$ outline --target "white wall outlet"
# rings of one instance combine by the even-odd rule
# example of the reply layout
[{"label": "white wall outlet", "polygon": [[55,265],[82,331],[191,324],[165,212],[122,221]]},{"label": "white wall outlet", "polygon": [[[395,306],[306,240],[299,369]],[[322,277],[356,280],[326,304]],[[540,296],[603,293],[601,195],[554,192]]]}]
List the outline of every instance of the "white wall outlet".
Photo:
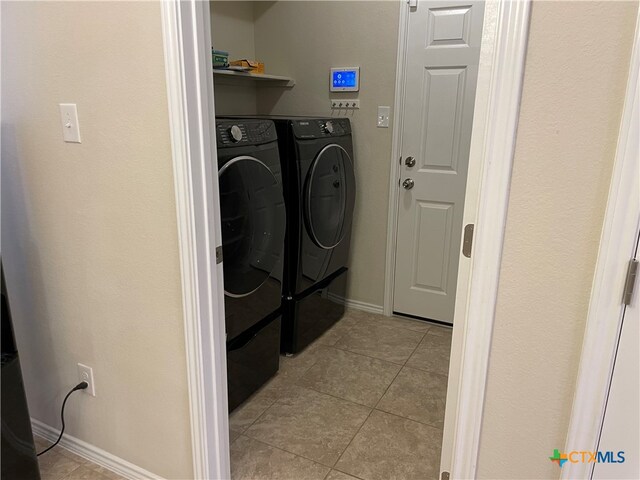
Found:
[{"label": "white wall outlet", "polygon": [[331,99],[331,109],[359,109],[359,99]]},{"label": "white wall outlet", "polygon": [[389,128],[390,107],[388,106],[378,106],[377,123],[377,128]]},{"label": "white wall outlet", "polygon": [[78,363],[77,365],[79,382],[84,381],[88,383],[88,387],[82,391],[88,394],[95,397],[95,386],[92,368],[88,366]]},{"label": "white wall outlet", "polygon": [[81,143],[81,139],[80,135],[76,104],[59,104],[61,119],[63,130],[63,138],[65,142],[76,143]]}]

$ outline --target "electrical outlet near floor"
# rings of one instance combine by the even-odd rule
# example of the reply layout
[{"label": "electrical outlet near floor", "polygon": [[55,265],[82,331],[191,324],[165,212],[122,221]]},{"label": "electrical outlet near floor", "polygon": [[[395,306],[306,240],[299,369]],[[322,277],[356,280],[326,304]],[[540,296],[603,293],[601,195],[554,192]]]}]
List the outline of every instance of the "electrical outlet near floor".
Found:
[{"label": "electrical outlet near floor", "polygon": [[95,396],[95,386],[93,372],[91,367],[78,363],[77,365],[79,382],[84,381],[88,383],[88,387],[82,391],[92,396]]}]

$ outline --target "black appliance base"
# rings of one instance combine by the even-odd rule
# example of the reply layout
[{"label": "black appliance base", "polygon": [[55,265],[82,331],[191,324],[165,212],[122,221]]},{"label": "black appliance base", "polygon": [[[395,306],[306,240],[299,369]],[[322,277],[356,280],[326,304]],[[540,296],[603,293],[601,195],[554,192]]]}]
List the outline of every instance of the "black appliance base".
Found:
[{"label": "black appliance base", "polygon": [[319,337],[344,316],[345,308],[344,303],[339,303],[327,295],[327,291],[344,299],[346,287],[346,277],[347,269],[343,268],[334,275],[319,283],[316,288],[296,299],[285,299],[283,305],[283,319],[281,341],[281,354],[297,354]]},{"label": "black appliance base", "polygon": [[277,317],[262,328],[244,345],[227,352],[228,398],[230,412],[235,409],[276,374],[279,368],[279,353],[281,318]]}]

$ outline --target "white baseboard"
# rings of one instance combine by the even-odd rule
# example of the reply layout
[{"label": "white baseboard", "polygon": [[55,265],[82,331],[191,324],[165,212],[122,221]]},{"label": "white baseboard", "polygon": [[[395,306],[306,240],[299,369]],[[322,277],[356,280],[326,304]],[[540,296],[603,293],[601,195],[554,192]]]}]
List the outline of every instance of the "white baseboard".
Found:
[{"label": "white baseboard", "polygon": [[383,308],[382,306],[360,301],[356,300],[348,299],[341,297],[330,292],[328,292],[327,297],[336,302],[343,304],[348,307],[376,314],[383,315]]},{"label": "white baseboard", "polygon": [[[133,480],[163,480],[163,478],[110,453],[65,433],[58,446],[64,448],[77,455],[84,458],[121,476]],[[36,419],[31,419],[33,433],[53,443],[58,438],[60,431]]]}]

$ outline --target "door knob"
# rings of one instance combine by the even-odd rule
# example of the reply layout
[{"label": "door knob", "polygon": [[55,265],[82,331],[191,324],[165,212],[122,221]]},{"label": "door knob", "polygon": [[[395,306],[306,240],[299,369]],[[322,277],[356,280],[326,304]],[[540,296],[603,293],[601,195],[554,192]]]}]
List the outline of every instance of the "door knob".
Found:
[{"label": "door knob", "polygon": [[415,158],[410,156],[405,159],[405,165],[409,167],[411,167],[415,166],[416,162]]},{"label": "door knob", "polygon": [[408,190],[413,188],[414,184],[414,180],[410,178],[408,178],[404,180],[402,184],[403,187]]}]

